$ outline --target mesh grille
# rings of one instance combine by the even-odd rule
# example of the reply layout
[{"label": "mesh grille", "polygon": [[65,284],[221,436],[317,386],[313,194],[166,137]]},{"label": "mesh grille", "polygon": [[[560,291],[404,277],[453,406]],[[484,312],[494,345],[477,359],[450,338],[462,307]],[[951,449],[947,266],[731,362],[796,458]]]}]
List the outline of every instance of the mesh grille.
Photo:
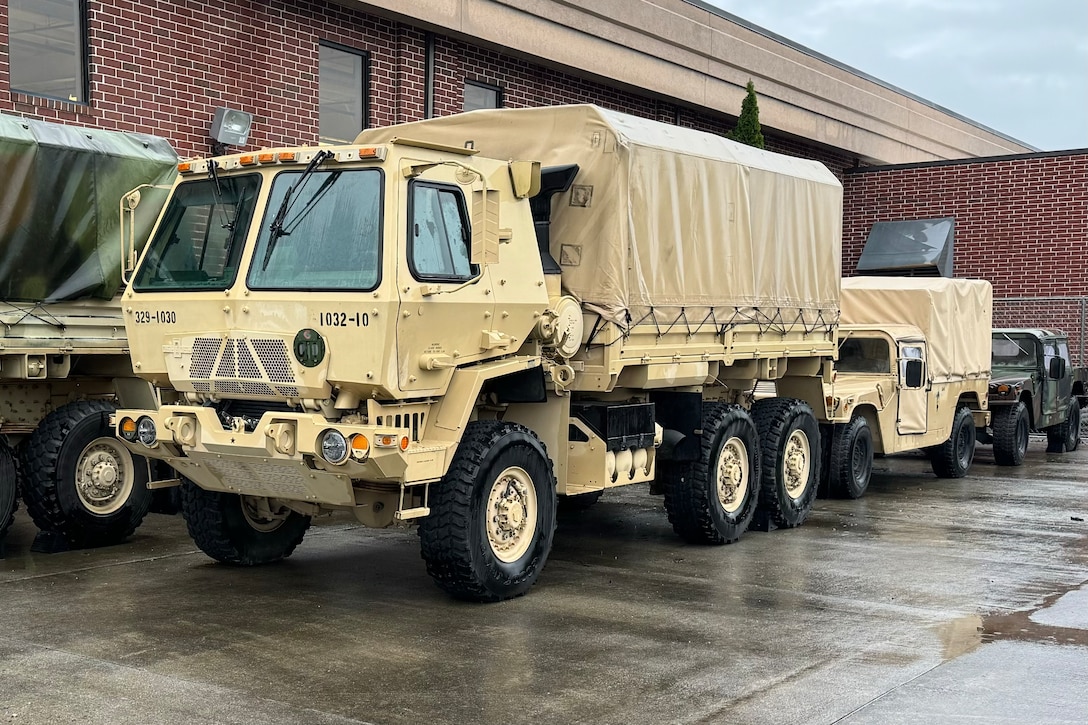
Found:
[{"label": "mesh grille", "polygon": [[291,386],[276,386],[277,393],[283,396],[290,397],[298,397],[299,391],[297,387]]},{"label": "mesh grille", "polygon": [[240,341],[237,347],[237,366],[239,378],[260,379],[263,377],[248,347],[245,343]]},{"label": "mesh grille", "polygon": [[275,395],[274,391],[265,383],[244,381],[239,384],[243,393],[251,395],[267,396],[271,396]]},{"label": "mesh grille", "polygon": [[235,355],[236,341],[232,339],[227,339],[222,355],[216,370],[216,377],[236,377],[236,364]]},{"label": "mesh grille", "polygon": [[232,381],[222,381],[216,380],[214,384],[215,391],[219,393],[230,393],[241,394],[243,391],[240,383]]},{"label": "mesh grille", "polygon": [[255,339],[250,342],[269,380],[278,383],[295,383],[292,367],[288,358],[287,344],[283,340],[271,339]]},{"label": "mesh grille", "polygon": [[210,382],[206,381],[192,381],[192,385],[193,389],[197,392],[210,393]]},{"label": "mesh grille", "polygon": [[222,340],[216,338],[197,338],[194,343],[190,371],[191,379],[206,379],[210,377],[214,363],[219,352]]}]

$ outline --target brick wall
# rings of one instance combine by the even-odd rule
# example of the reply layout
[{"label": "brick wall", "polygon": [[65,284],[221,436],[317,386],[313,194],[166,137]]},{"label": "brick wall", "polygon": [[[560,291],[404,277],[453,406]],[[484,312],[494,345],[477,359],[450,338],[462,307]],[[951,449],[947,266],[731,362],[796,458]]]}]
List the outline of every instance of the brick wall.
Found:
[{"label": "brick wall", "polygon": [[995,326],[1056,327],[1072,334],[1075,352],[1083,347],[1079,339],[1084,307],[1077,298],[1088,297],[1088,151],[1083,150],[960,162],[939,162],[927,165],[865,169],[848,172],[844,179],[844,274],[852,274],[873,222],[946,217],[955,217],[954,276],[982,278],[993,282],[995,299],[1041,297],[1039,301],[998,302],[995,306]]},{"label": "brick wall", "polygon": [[[7,47],[7,2],[0,0],[0,111],[87,126],[150,133],[167,137],[182,155],[206,155],[211,151],[207,131],[216,106],[229,106],[254,113],[250,144],[252,148],[317,143],[318,42],[329,41],[370,53],[369,124],[380,126],[424,117],[425,31],[320,0],[224,0],[213,4],[204,0],[89,0],[90,101],[86,106],[10,93]],[[457,39],[440,36],[435,37],[435,114],[446,115],[461,111],[464,80],[477,80],[502,86],[507,108],[590,101],[620,111],[720,133],[730,130],[736,119],[719,114],[703,113],[599,82],[587,80]],[[769,149],[819,159],[839,174],[852,163],[847,155],[766,133]]]}]

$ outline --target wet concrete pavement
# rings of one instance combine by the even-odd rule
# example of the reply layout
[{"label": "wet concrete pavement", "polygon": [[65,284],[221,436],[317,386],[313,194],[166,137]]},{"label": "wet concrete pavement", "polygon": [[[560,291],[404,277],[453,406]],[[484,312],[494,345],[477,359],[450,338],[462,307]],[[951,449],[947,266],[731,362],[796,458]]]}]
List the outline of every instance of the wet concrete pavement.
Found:
[{"label": "wet concrete pavement", "polygon": [[374,723],[397,725],[472,723],[1088,723],[1088,494],[1088,450],[1049,456],[1034,442],[1024,468],[997,468],[982,447],[969,479],[939,482],[921,458],[880,459],[870,495],[859,501],[819,501],[810,522],[798,530],[748,534],[736,545],[714,549],[685,545],[672,534],[659,501],[639,488],[608,493],[593,509],[562,516],[553,552],[539,583],[527,597],[493,606],[451,601],[426,577],[414,530],[372,531],[339,517],[322,520],[288,562],[266,568],[238,569],[213,564],[188,540],[181,517],[151,516],[127,545],[53,555],[29,553],[34,528],[21,511],[0,564],[0,723]]}]

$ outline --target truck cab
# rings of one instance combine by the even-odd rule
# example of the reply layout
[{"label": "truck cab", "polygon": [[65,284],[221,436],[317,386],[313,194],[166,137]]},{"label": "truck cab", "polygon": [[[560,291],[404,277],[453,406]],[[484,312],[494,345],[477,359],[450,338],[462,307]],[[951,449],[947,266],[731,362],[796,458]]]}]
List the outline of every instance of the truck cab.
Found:
[{"label": "truck cab", "polygon": [[978,431],[979,442],[993,443],[995,459],[999,465],[1021,465],[1025,456],[1031,431],[1047,434],[1049,452],[1067,452],[1078,448],[1081,410],[1085,400],[1084,369],[1072,366],[1068,338],[1064,333],[1054,330],[1022,328],[997,328],[992,333],[992,376],[988,391],[989,404],[993,412],[993,425]]}]

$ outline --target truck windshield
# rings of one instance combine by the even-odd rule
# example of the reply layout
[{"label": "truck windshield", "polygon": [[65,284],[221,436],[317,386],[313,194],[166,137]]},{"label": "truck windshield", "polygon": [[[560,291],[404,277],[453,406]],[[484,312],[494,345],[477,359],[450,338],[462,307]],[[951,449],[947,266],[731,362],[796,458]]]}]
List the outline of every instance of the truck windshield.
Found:
[{"label": "truck windshield", "polygon": [[1037,355],[1036,341],[1028,338],[1016,338],[1008,336],[993,337],[992,344],[992,364],[996,365],[1033,367],[1036,365]]},{"label": "truck windshield", "polygon": [[[380,262],[382,191],[382,172],[377,169],[359,170],[319,170],[300,180],[300,172],[282,172],[273,182],[247,280],[250,289],[369,290],[376,288],[380,279]],[[284,198],[293,186],[297,186],[290,200],[285,205]]]},{"label": "truck windshield", "polygon": [[172,195],[162,221],[150,243],[150,248],[134,280],[135,289],[142,291],[183,290],[220,290],[228,288],[235,279],[244,239],[251,221],[260,181],[258,174],[236,177],[209,178],[180,184]]}]

